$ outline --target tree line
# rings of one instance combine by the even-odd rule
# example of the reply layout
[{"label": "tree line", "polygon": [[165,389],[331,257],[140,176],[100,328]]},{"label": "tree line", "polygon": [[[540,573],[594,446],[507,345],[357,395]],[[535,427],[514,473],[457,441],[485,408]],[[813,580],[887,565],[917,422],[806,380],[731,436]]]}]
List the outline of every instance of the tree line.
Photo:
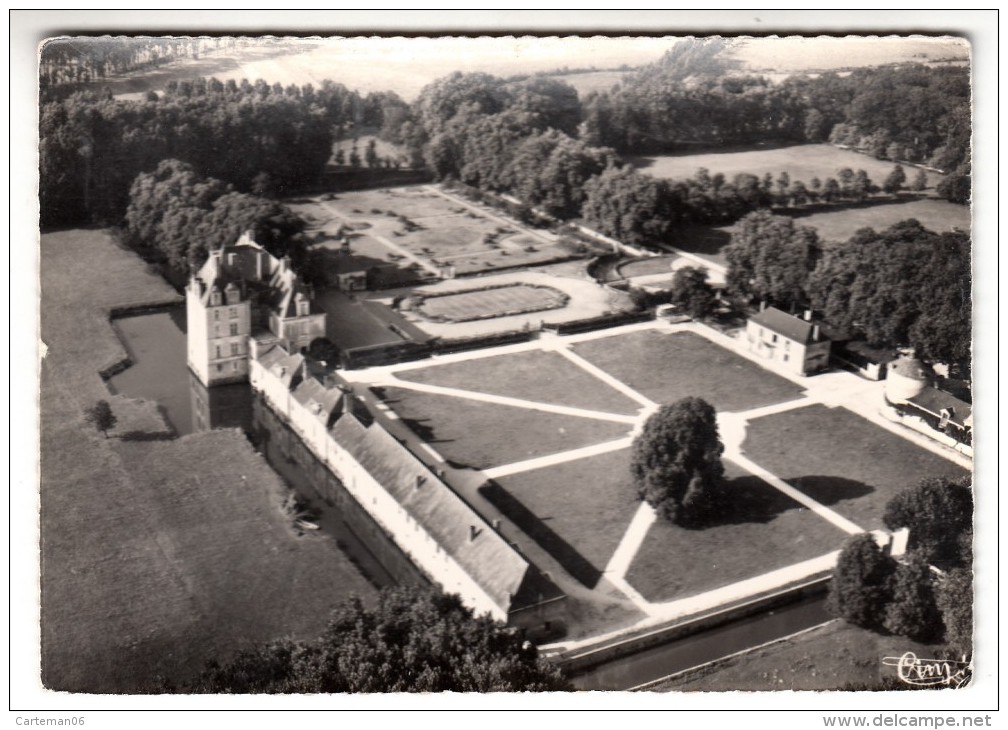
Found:
[{"label": "tree line", "polygon": [[200,175],[217,179],[249,193],[257,180],[275,194],[289,193],[316,183],[330,157],[334,136],[356,124],[380,124],[384,108],[397,102],[393,94],[362,95],[328,81],[318,87],[228,81],[202,79],[169,83],[161,97],[151,91],[143,101],[116,100],[103,93],[81,92],[42,104],[40,120],[40,201],[43,226],[89,222],[118,223],[127,207],[130,187],[139,173],[152,171],[162,160],[175,159],[191,164]]}]

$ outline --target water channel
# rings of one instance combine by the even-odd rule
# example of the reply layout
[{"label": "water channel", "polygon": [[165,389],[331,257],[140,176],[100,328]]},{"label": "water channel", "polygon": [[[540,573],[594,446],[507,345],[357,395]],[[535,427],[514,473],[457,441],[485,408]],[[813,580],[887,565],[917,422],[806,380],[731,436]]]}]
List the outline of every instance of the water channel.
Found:
[{"label": "water channel", "polygon": [[[158,401],[172,427],[180,435],[218,428],[240,428],[286,483],[318,510],[317,525],[332,538],[373,584],[380,586],[425,583],[425,579],[389,537],[303,445],[291,429],[244,384],[204,387],[186,365],[185,312],[181,306],[115,320],[114,324],[134,363],[108,381],[111,392]],[[668,675],[801,630],[828,620],[823,595],[816,595],[762,613],[598,665],[572,678],[578,689],[630,689]]]}]

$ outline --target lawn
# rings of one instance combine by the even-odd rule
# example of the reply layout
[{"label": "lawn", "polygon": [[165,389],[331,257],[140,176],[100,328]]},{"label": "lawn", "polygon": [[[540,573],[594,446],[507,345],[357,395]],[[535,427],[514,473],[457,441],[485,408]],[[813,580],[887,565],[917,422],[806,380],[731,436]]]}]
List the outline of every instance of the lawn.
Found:
[{"label": "lawn", "polygon": [[716,524],[700,529],[684,529],[660,518],[653,525],[627,573],[627,581],[648,600],[659,602],[689,597],[838,550],[843,546],[846,534],[725,458],[727,488],[733,492],[732,507]]},{"label": "lawn", "polygon": [[627,424],[563,415],[448,396],[435,395],[401,388],[389,387],[375,391],[401,417],[412,430],[447,460],[457,464],[483,469],[622,438],[630,432]]},{"label": "lawn", "polygon": [[396,376],[403,380],[476,391],[560,405],[632,415],[639,410],[638,404],[557,353],[533,350],[397,372]]},{"label": "lawn", "polygon": [[[659,178],[682,179],[694,176],[699,167],[707,168],[711,175],[721,172],[730,182],[736,174],[747,173],[761,177],[770,172],[776,179],[782,171],[787,171],[792,182],[800,180],[808,185],[814,176],[823,181],[828,177],[836,177],[838,170],[845,167],[855,170],[864,169],[874,183],[880,185],[895,166],[893,162],[880,160],[855,152],[838,148],[828,144],[807,144],[740,151],[674,155],[634,158],[633,162],[641,171]],[[940,180],[942,175],[928,172],[928,187],[933,188]],[[915,168],[905,167],[909,176],[917,174]]]},{"label": "lawn", "polygon": [[649,398],[661,404],[667,404],[688,396],[696,396],[708,400],[718,411],[742,411],[800,397],[801,390],[798,386],[721,347],[698,335],[687,332],[668,334],[649,331],[631,333],[589,340],[573,345],[573,351]]},{"label": "lawn", "polygon": [[628,261],[621,263],[616,267],[618,272],[625,278],[629,278],[643,276],[661,274],[669,274],[672,270],[672,265],[677,257],[671,256],[659,256],[661,257],[646,258]]},{"label": "lawn", "polygon": [[515,520],[519,526],[549,552],[574,576],[590,587],[594,586],[620,542],[640,503],[633,485],[629,468],[629,450],[625,449],[499,478],[495,482],[529,511],[524,521]]},{"label": "lawn", "polygon": [[836,620],[798,636],[728,659],[698,671],[691,672],[653,687],[649,691],[703,691],[708,692],[785,690],[806,691],[838,690],[850,686],[883,688],[882,683],[896,678],[896,668],[881,664],[884,657],[902,656],[908,650],[923,658],[936,656],[941,647],[924,645],[901,636],[885,636]]},{"label": "lawn", "polygon": [[929,476],[961,476],[967,473],[961,467],[894,434],[844,409],[815,405],[757,419],[750,422],[743,448],[747,456],[814,499],[866,529],[879,528],[886,503],[897,493]]},{"label": "lawn", "polygon": [[836,241],[846,241],[859,229],[869,227],[879,231],[906,219],[915,218],[926,228],[939,232],[945,232],[955,227],[965,231],[971,231],[971,216],[969,207],[933,198],[924,199],[822,212],[796,218],[796,223],[816,228],[821,238]]},{"label": "lawn", "polygon": [[373,590],[332,540],[295,536],[277,509],[284,486],[238,431],[207,432],[172,441],[159,438],[163,425],[144,431],[150,440],[106,439],[83,423],[80,411],[99,397],[106,397],[122,420],[124,403],[145,403],[155,415],[154,403],[109,395],[96,370],[126,355],[109,323],[107,312],[112,306],[178,299],[163,281],[147,273],[141,260],[115,247],[105,233],[79,230],[43,235],[41,249],[42,291],[42,338],[50,350],[41,367],[41,487],[40,491],[42,680],[49,689],[102,693],[135,691],[159,675],[177,679],[199,669],[205,660],[284,635],[309,637],[323,630],[329,609],[352,592],[371,597]]},{"label": "lawn", "polygon": [[567,304],[568,296],[562,292],[548,287],[523,284],[512,284],[481,289],[475,289],[445,294],[423,296],[416,309],[420,314],[437,321],[460,322],[493,318],[560,308]]}]

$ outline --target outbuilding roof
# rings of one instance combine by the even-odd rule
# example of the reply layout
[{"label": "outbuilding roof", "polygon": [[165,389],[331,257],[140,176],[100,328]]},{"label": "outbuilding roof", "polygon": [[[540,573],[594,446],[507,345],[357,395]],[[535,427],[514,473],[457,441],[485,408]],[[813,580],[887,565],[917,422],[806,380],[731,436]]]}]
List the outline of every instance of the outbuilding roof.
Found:
[{"label": "outbuilding roof", "polygon": [[950,420],[963,427],[972,425],[971,413],[972,405],[946,392],[933,387],[925,387],[919,394],[909,399],[909,402],[926,411],[936,416],[940,416],[943,410],[948,410],[950,414]]},{"label": "outbuilding roof", "polygon": [[546,577],[517,552],[446,484],[377,423],[367,428],[352,414],[342,414],[331,429],[334,438],[393,498],[463,569],[503,611],[508,612],[536,604],[546,597],[552,598],[562,594]]},{"label": "outbuilding roof", "polygon": [[803,319],[786,313],[774,307],[768,307],[750,317],[749,320],[778,334],[792,341],[806,344],[821,341],[822,337],[816,337],[816,330],[815,325]]}]

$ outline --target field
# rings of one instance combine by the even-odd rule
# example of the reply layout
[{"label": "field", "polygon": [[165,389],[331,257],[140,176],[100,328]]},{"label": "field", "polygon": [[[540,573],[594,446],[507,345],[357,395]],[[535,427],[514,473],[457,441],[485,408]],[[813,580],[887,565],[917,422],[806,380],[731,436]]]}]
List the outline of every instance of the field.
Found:
[{"label": "field", "polygon": [[816,213],[809,215],[796,217],[796,223],[816,228],[822,240],[845,241],[861,228],[870,227],[880,231],[898,222],[912,218],[917,219],[924,227],[937,232],[946,232],[953,228],[970,231],[972,227],[969,207],[933,198],[927,198],[905,202],[857,207]]},{"label": "field", "polygon": [[[81,410],[104,396],[122,420],[122,396],[110,396],[96,371],[126,355],[107,320],[111,306],[178,299],[164,282],[146,273],[142,261],[115,246],[101,231],[65,231],[43,235],[41,243],[42,337],[48,348],[41,375],[41,614],[43,683],[51,689],[105,693],[136,691],[160,675],[174,680],[198,670],[208,658],[223,658],[244,647],[284,635],[307,637],[321,632],[329,610],[352,592],[369,599],[374,591],[331,540],[296,536],[278,510],[284,486],[238,431],[207,432],[171,441],[155,430],[145,432],[148,440],[106,439],[82,422]],[[140,401],[155,415],[154,403]]]},{"label": "field", "polygon": [[815,405],[751,420],[743,448],[747,456],[809,496],[866,529],[880,528],[885,504],[897,493],[929,476],[961,476],[967,472],[950,461],[924,450],[844,409]]},{"label": "field", "polygon": [[672,265],[677,257],[661,256],[659,257],[647,258],[623,262],[616,267],[618,272],[625,278],[629,278],[662,274],[670,274],[672,271]]},{"label": "field", "polygon": [[515,284],[446,294],[423,296],[415,309],[426,317],[439,321],[460,322],[487,319],[559,308],[566,304],[568,296],[557,290],[547,287]]},{"label": "field", "polygon": [[627,424],[566,415],[422,392],[398,387],[386,387],[378,394],[407,424],[419,436],[450,462],[480,469],[488,468],[625,437],[631,428]]},{"label": "field", "polygon": [[787,690],[802,691],[825,691],[836,690],[849,686],[882,688],[882,681],[890,681],[896,677],[896,668],[881,664],[884,657],[900,656],[910,650],[920,657],[935,657],[939,647],[925,645],[900,636],[885,636],[836,620],[795,637],[732,658],[652,687],[650,691],[698,691],[707,692]]},{"label": "field", "polygon": [[395,374],[401,380],[482,392],[560,405],[632,415],[640,409],[639,405],[607,384],[601,382],[556,353],[535,350],[399,371]]},{"label": "field", "polygon": [[569,257],[570,253],[550,238],[523,229],[516,223],[470,203],[441,195],[433,188],[422,186],[407,186],[395,188],[350,192],[304,200],[291,200],[288,205],[312,222],[308,233],[316,232],[323,238],[332,237],[339,224],[351,229],[351,252],[382,264],[419,265],[436,276],[445,265],[453,267],[456,274],[477,273],[507,267],[539,264]]},{"label": "field", "polygon": [[659,334],[647,331],[589,340],[573,345],[573,351],[654,401],[667,404],[688,396],[706,398],[718,411],[741,411],[799,397],[801,391],[798,386],[693,333]]},{"label": "field", "polygon": [[[748,173],[761,177],[769,172],[776,178],[783,171],[787,171],[792,182],[800,180],[808,185],[814,176],[823,181],[828,177],[836,177],[838,170],[847,166],[853,170],[864,169],[872,181],[880,185],[891,171],[895,163],[880,160],[848,150],[844,150],[828,144],[806,144],[741,151],[642,157],[631,160],[641,171],[659,178],[680,179],[692,177],[700,167],[707,168],[710,174],[722,173],[729,181],[737,174]],[[928,172],[928,187],[933,188],[941,178],[940,174]],[[916,170],[905,166],[909,176],[916,174]]]},{"label": "field", "polygon": [[653,525],[627,573],[627,579],[646,599],[657,602],[677,599],[716,589],[747,578],[820,556],[842,548],[847,535],[788,497],[728,460],[724,460],[727,487],[732,495],[731,507],[716,523],[701,529],[686,529],[661,520]]},{"label": "field", "polygon": [[579,73],[551,75],[550,78],[567,83],[575,88],[582,101],[589,93],[610,91],[614,86],[621,83],[634,70],[603,70]]}]

